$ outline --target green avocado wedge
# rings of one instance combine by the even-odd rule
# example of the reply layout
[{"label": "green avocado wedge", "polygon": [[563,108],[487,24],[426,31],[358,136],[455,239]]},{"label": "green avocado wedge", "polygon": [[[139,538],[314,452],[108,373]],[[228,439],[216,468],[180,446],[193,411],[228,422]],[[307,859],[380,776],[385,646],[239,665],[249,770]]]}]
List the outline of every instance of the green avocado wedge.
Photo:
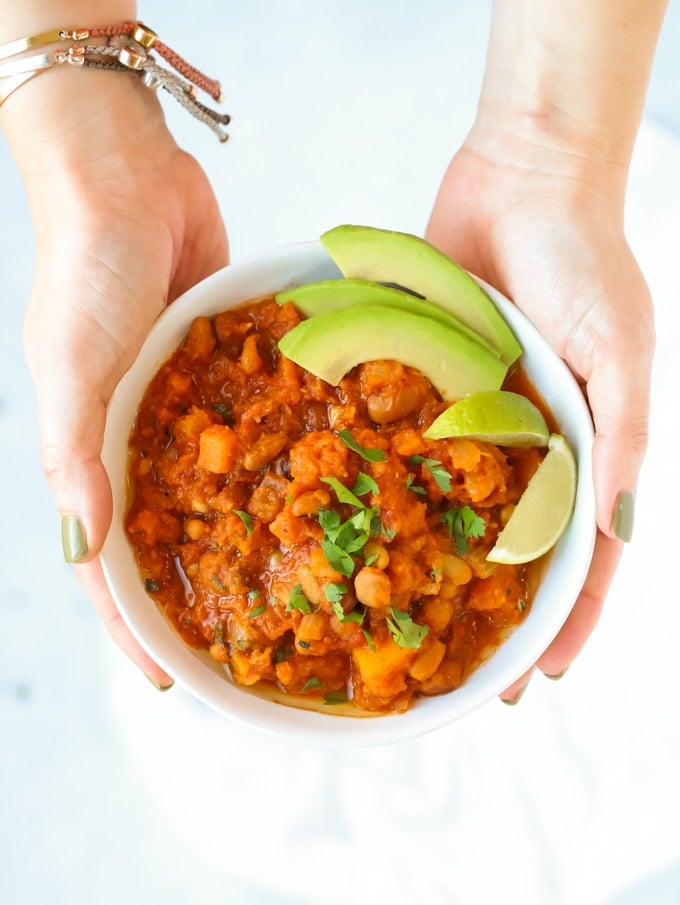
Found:
[{"label": "green avocado wedge", "polygon": [[403,310],[397,316],[394,307],[366,304],[339,308],[312,316],[289,331],[279,342],[279,349],[286,357],[328,383],[337,386],[345,375],[358,364],[381,359],[395,360],[418,370],[429,379],[445,400],[453,401],[478,391],[500,389],[508,369],[497,356],[464,334],[433,319]]},{"label": "green avocado wedge", "polygon": [[345,277],[399,285],[442,307],[497,349],[500,357],[508,366],[521,355],[521,347],[511,330],[489,296],[466,271],[427,241],[411,234],[356,225],[340,225],[326,232],[320,238],[321,243]]},{"label": "green avocado wedge", "polygon": [[343,307],[368,304],[386,306],[436,320],[444,326],[457,330],[484,347],[499,358],[499,352],[481,336],[440,306],[404,291],[367,280],[345,278],[328,280],[305,284],[282,291],[276,295],[276,300],[280,305],[291,301],[301,313],[308,317]]}]

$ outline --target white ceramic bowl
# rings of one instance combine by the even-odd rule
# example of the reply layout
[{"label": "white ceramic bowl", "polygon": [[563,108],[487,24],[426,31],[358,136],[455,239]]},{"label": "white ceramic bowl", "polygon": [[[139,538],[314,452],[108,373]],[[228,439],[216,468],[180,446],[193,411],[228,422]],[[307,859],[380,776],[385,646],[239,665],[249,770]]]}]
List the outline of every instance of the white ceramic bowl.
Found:
[{"label": "white ceramic bowl", "polygon": [[104,572],[121,615],[140,644],[182,687],[223,716],[248,726],[307,740],[333,744],[372,745],[394,742],[426,733],[460,718],[491,699],[524,673],[537,659],[562,627],[580,591],[591,559],[595,535],[595,509],[591,467],[593,424],[582,394],[571,373],[519,310],[488,286],[489,291],[523,346],[522,366],[546,400],[577,457],[579,475],[575,512],[568,528],[553,551],[528,616],[488,661],[478,668],[459,689],[445,695],[419,698],[405,714],[355,718],[294,708],[263,698],[231,682],[217,663],[185,646],[145,592],[124,528],[127,488],[126,478],[128,438],[142,395],[157,370],[182,341],[194,316],[211,315],[261,295],[295,285],[341,275],[318,241],[279,248],[231,265],[208,278],[172,304],[153,327],[137,359],[116,390],[108,410],[103,459],[111,481],[114,505],[112,523],[102,555]]}]

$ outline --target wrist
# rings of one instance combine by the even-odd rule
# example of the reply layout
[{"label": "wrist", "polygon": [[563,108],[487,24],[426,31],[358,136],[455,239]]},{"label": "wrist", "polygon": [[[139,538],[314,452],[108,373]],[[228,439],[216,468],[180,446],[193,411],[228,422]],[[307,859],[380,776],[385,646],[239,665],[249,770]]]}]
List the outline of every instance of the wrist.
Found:
[{"label": "wrist", "polygon": [[0,0],[0,43],[5,43],[52,28],[63,27],[71,28],[104,25],[137,19],[137,5],[135,0],[35,0],[18,3],[13,0]]},{"label": "wrist", "polygon": [[563,25],[567,4],[562,0],[495,0],[486,71],[477,120],[470,142],[499,159],[518,157],[521,165],[544,166],[549,172],[569,178],[610,182],[619,191],[623,190],[644,103],[650,68],[667,0],[604,0],[593,5],[591,0],[571,0],[569,6],[570,26]]}]

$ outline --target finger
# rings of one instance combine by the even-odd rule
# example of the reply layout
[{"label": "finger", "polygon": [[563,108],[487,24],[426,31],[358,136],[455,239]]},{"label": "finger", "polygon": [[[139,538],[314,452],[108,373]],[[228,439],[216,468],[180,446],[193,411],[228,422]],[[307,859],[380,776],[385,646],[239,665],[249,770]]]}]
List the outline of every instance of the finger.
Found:
[{"label": "finger", "polygon": [[582,649],[598,622],[607,593],[617,567],[622,551],[622,543],[598,532],[593,559],[581,592],[568,618],[557,636],[537,662],[538,668],[546,675],[552,677],[560,676],[570,665]]},{"label": "finger", "polygon": [[511,685],[502,692],[499,697],[502,702],[508,704],[514,704],[518,703],[524,693],[536,667],[533,667],[527,671]]},{"label": "finger", "polygon": [[112,639],[134,664],[140,668],[153,684],[163,690],[173,685],[173,680],[143,649],[130,632],[117,609],[108,589],[100,561],[97,559],[86,564],[75,566],[75,572],[87,594],[94,603],[95,607]]}]

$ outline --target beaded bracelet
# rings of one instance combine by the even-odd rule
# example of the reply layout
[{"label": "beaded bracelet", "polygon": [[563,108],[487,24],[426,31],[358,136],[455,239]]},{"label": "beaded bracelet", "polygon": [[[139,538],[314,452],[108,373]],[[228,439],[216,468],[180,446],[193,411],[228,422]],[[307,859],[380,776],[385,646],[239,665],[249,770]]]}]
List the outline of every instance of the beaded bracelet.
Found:
[{"label": "beaded bracelet", "polygon": [[[0,47],[0,105],[19,87],[32,78],[47,69],[64,63],[84,68],[98,68],[139,73],[146,87],[154,89],[163,88],[195,117],[210,127],[225,142],[229,135],[220,127],[230,122],[230,116],[211,109],[196,98],[196,88],[200,88],[217,101],[222,101],[220,84],[194,67],[160,40],[155,32],[139,22],[127,22],[116,25],[77,29],[57,28],[16,40]],[[168,62],[174,72],[158,65],[151,54],[152,49]],[[28,54],[37,48],[44,48],[66,41],[65,46],[45,52]],[[106,44],[83,43],[103,36],[108,40]]]}]

